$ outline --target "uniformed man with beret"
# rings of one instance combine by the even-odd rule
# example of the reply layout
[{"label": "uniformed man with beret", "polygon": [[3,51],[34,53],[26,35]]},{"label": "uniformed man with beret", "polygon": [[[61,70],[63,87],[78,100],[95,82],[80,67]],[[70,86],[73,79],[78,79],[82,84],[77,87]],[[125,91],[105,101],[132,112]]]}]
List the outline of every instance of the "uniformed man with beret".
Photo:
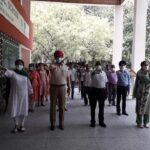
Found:
[{"label": "uniformed man with beret", "polygon": [[50,129],[53,130],[55,129],[56,115],[56,105],[58,105],[59,115],[59,127],[62,131],[64,128],[64,115],[65,103],[67,92],[69,95],[70,91],[70,80],[68,68],[65,64],[64,66],[64,52],[60,50],[56,50],[54,53],[55,62],[50,66],[50,88],[50,101],[51,99],[50,108]]}]

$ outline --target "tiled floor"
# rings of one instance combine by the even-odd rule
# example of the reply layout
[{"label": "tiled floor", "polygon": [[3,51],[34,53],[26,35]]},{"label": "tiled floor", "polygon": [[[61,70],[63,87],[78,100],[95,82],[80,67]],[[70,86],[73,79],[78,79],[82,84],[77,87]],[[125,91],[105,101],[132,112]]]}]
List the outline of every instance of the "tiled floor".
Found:
[{"label": "tiled floor", "polygon": [[6,116],[0,116],[0,150],[150,150],[150,129],[144,129],[146,128],[140,129],[136,128],[135,119],[135,100],[127,100],[127,109],[130,116],[117,116],[115,112],[115,107],[111,106],[112,107],[107,106],[107,102],[106,100],[105,113],[105,121],[107,125],[107,128],[102,128],[97,125],[94,129],[89,126],[90,122],[90,106],[83,106],[83,100],[81,100],[79,95],[76,94],[74,100],[70,100],[70,102],[68,105],[68,110],[65,114],[65,130],[61,131],[57,127],[54,132],[49,130],[49,105],[48,101],[46,107],[42,107],[36,108],[35,113],[30,113],[26,121],[26,125],[27,131],[24,133],[19,133],[15,134],[9,133],[13,126],[13,123],[11,119]]}]

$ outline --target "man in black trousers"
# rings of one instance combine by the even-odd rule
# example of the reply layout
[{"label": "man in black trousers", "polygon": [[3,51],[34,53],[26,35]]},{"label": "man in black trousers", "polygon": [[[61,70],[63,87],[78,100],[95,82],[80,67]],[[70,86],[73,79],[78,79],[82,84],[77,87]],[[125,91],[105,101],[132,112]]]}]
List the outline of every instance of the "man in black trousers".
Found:
[{"label": "man in black trousers", "polygon": [[119,70],[115,73],[117,73],[118,80],[117,87],[117,107],[116,105],[117,109],[116,107],[117,111],[117,115],[120,116],[121,114],[121,110],[120,105],[121,99],[122,97],[122,114],[128,116],[128,113],[126,111],[126,101],[127,93],[129,92],[130,82],[130,76],[128,72],[126,70],[126,62],[122,60],[122,61],[119,62],[119,64],[120,70]]},{"label": "man in black trousers", "polygon": [[98,116],[99,120],[99,124],[100,126],[105,128],[106,126],[106,124],[104,122],[104,102],[107,97],[107,92],[106,85],[108,81],[107,78],[106,74],[102,69],[100,62],[97,62],[96,64],[96,68],[94,72],[92,73],[91,82],[92,90],[91,95],[92,93],[91,98],[91,127],[95,127],[95,122],[96,124],[95,117],[95,111],[97,102],[98,100],[99,108],[99,112]]}]

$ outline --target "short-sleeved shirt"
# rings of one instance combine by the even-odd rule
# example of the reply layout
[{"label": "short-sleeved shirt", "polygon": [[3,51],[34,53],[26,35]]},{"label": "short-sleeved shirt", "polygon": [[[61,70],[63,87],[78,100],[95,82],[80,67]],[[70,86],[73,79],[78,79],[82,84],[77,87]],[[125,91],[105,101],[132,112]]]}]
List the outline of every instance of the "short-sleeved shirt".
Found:
[{"label": "short-sleeved shirt", "polygon": [[85,72],[84,81],[84,86],[87,87],[91,87],[91,72],[90,71],[86,72],[88,71]]},{"label": "short-sleeved shirt", "polygon": [[69,71],[67,66],[63,64],[64,65],[60,65],[55,64],[51,65],[50,70],[51,68],[51,78],[50,83],[56,85],[60,85],[67,84],[67,79],[69,76]]},{"label": "short-sleeved shirt", "polygon": [[108,81],[106,74],[104,71],[102,71],[98,73],[94,73],[94,75],[92,75],[91,86],[95,88],[106,88],[106,84]]}]

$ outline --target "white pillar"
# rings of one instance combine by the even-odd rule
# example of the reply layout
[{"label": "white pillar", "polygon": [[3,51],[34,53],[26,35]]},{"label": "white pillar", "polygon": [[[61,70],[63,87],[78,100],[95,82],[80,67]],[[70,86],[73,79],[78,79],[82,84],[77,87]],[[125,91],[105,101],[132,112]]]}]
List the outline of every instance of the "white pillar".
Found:
[{"label": "white pillar", "polygon": [[116,5],[115,7],[114,22],[114,35],[113,48],[112,61],[112,65],[113,63],[116,67],[117,70],[119,68],[118,64],[121,59],[122,61],[122,51],[123,47],[122,49],[123,45],[123,6],[121,5]]},{"label": "white pillar", "polygon": [[148,0],[134,0],[134,32],[132,52],[132,61],[131,59],[132,65],[132,69],[136,72],[140,69],[140,65],[141,61],[145,60],[145,51],[146,35],[146,22],[147,14]]}]

